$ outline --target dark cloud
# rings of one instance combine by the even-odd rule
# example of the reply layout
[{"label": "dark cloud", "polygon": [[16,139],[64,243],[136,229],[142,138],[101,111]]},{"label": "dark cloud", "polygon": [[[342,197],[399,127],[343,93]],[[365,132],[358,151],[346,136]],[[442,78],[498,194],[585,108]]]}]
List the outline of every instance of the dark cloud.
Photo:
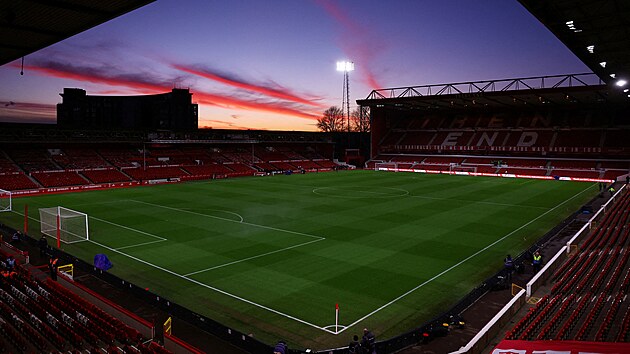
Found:
[{"label": "dark cloud", "polygon": [[369,29],[353,20],[339,5],[341,3],[330,0],[316,0],[315,2],[325,10],[341,27],[344,33],[340,35],[339,41],[349,59],[358,63],[355,68],[361,76],[363,81],[373,89],[382,88],[375,74],[370,69],[377,53],[382,52],[387,47],[386,42],[373,33]]}]

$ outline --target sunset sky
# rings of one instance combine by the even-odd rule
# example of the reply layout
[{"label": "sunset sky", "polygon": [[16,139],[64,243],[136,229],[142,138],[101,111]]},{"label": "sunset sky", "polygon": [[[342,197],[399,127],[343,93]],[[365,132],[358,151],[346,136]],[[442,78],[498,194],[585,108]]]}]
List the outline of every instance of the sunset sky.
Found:
[{"label": "sunset sky", "polygon": [[199,104],[199,126],[234,129],[315,130],[316,119],[330,106],[342,106],[343,74],[336,71],[336,61],[352,60],[357,70],[349,74],[351,103],[366,97],[372,89],[442,83],[590,72],[569,50],[515,0],[337,0],[240,0],[220,1],[198,0],[159,0],[144,7],[25,57],[24,75],[20,76],[19,60],[0,67],[0,122],[56,122],[55,105],[62,101],[59,95],[65,87],[83,88],[90,95],[132,95],[168,92],[174,87],[191,89],[194,102]]}]

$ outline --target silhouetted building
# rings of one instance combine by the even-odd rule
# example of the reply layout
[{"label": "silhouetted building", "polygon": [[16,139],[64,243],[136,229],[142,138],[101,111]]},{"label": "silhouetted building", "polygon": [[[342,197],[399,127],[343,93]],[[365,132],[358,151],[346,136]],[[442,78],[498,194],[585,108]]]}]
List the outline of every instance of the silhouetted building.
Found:
[{"label": "silhouetted building", "polygon": [[198,126],[198,105],[192,103],[192,95],[188,89],[174,89],[170,92],[161,94],[134,96],[97,96],[87,95],[85,90],[74,88],[64,88],[62,95],[62,103],[57,105],[57,123],[59,127],[75,129],[163,129],[180,131],[185,130],[196,130]]}]

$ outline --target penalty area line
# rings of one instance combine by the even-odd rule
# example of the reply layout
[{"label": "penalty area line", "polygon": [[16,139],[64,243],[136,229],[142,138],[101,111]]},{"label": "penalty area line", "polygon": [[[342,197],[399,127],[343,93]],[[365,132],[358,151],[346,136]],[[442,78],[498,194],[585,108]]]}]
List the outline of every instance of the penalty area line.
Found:
[{"label": "penalty area line", "polygon": [[166,241],[167,239],[150,233],[139,230],[129,227],[122,225],[109,221],[92,216],[88,215],[89,218],[105,223],[125,229],[131,231],[138,233],[155,238],[161,241]]},{"label": "penalty area line", "polygon": [[144,260],[126,253],[91,240],[87,241],[99,246],[146,265],[162,271],[174,276],[190,282],[202,287],[209,289],[224,295],[262,309],[267,311],[317,329],[333,334],[335,334],[335,332],[311,323],[296,317],[271,308],[228,292],[180,274],[166,268],[156,265]]},{"label": "penalty area line", "polygon": [[324,240],[323,238],[314,240],[284,248],[249,257],[211,267],[190,273],[184,274],[184,276],[189,276],[220,268],[232,265],[254,259],[281,252],[306,245]]}]

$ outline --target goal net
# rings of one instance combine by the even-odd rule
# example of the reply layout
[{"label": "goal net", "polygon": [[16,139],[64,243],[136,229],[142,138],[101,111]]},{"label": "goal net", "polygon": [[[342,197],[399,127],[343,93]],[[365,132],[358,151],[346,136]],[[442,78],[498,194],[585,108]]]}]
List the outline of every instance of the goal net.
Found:
[{"label": "goal net", "polygon": [[398,166],[399,165],[395,162],[380,162],[375,164],[375,171],[388,171],[397,170]]},{"label": "goal net", "polygon": [[9,191],[4,190],[0,189],[0,212],[11,211],[12,209],[12,193]]},{"label": "goal net", "polygon": [[461,172],[476,173],[477,171],[477,166],[468,166],[464,165],[450,164],[449,169],[450,172]]},{"label": "goal net", "polygon": [[41,233],[56,239],[58,235],[61,242],[68,243],[74,243],[89,240],[88,214],[83,213],[59,206],[50,208],[39,208]]}]

